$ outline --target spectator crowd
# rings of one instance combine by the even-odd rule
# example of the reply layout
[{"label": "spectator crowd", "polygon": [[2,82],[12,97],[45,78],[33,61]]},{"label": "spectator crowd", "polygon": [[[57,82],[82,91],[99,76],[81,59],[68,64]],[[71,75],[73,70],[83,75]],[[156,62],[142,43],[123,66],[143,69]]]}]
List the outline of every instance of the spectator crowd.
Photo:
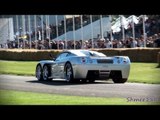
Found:
[{"label": "spectator crowd", "polygon": [[[75,40],[77,41],[71,40],[66,40],[68,41],[60,40],[53,40],[56,36],[57,35],[56,30],[56,26],[51,24],[50,27],[50,38],[47,38],[46,31],[44,31],[44,40],[39,39],[35,40],[33,40],[35,33],[34,31],[31,36],[32,40],[30,42],[29,39],[30,36],[28,34],[26,39],[21,38],[17,41],[18,40],[10,41],[9,40],[4,44],[0,44],[0,48],[9,48],[34,49],[80,49],[99,48],[126,48],[145,47],[154,47],[152,48],[160,47],[160,16],[158,15],[154,15],[149,17],[148,18],[145,22],[146,37],[144,41],[143,30],[143,23],[142,18],[140,19],[138,24],[135,24],[135,39],[133,39],[132,34],[132,26],[130,25],[125,31],[125,40],[122,39],[122,31],[116,33],[112,33],[113,39],[111,40],[110,34],[103,38],[97,38],[86,40]],[[72,20],[71,18],[66,20],[67,27],[66,32],[74,30],[72,29],[73,27]],[[64,34],[64,21],[62,20],[58,27],[58,35],[60,35]],[[83,26],[90,24],[90,20],[89,15],[84,15],[83,18]],[[76,17],[75,20],[75,29],[77,29],[81,27],[80,17]],[[39,38],[39,30],[41,34],[42,33],[42,29],[40,27],[37,33],[37,38]],[[93,22],[99,19],[98,16],[94,16],[96,17],[93,17]]]}]

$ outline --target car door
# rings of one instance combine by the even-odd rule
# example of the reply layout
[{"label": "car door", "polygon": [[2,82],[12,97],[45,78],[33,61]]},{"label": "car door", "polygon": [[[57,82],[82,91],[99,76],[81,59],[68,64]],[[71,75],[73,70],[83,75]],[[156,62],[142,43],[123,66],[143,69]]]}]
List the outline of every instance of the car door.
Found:
[{"label": "car door", "polygon": [[54,73],[53,72],[54,79],[56,79],[61,78],[59,76],[59,72],[58,67],[61,56],[61,54],[59,55],[58,56],[55,60],[55,64],[53,66],[53,71]]},{"label": "car door", "polygon": [[61,54],[60,54],[55,61],[56,63],[56,67],[55,65],[56,71],[56,75],[55,73],[56,77],[61,78],[63,79],[64,77],[64,66],[66,62],[67,58],[66,60],[66,57],[68,53],[69,52],[65,52]]}]

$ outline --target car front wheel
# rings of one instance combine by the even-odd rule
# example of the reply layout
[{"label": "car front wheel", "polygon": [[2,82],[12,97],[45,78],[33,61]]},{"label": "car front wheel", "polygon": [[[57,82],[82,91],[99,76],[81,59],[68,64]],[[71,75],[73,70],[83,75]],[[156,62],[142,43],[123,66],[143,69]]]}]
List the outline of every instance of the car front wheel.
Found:
[{"label": "car front wheel", "polygon": [[43,70],[43,80],[47,81],[51,81],[52,79],[48,77],[50,76],[50,72],[51,72],[49,68],[51,68],[47,65],[44,65]]},{"label": "car front wheel", "polygon": [[72,65],[70,63],[66,63],[65,68],[65,74],[67,82],[73,82],[74,78],[73,80],[73,72]]},{"label": "car front wheel", "polygon": [[37,65],[36,70],[36,79],[37,77],[38,81],[42,81],[43,80],[42,73],[42,69],[40,65]]}]

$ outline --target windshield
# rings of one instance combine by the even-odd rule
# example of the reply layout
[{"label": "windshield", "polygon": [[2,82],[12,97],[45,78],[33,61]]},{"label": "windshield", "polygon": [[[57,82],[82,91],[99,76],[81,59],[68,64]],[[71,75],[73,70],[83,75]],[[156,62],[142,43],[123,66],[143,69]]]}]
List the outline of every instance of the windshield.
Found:
[{"label": "windshield", "polygon": [[94,51],[80,51],[87,56],[94,57],[106,57],[106,55],[102,53]]}]

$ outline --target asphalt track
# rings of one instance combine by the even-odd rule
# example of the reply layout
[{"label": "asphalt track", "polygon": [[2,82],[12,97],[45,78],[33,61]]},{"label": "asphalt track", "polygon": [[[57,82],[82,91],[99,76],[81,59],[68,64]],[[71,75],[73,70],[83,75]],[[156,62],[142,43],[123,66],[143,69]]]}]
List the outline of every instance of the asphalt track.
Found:
[{"label": "asphalt track", "polygon": [[133,83],[129,83],[127,82],[123,84],[116,84],[111,81],[95,81],[95,83],[68,83],[64,81],[60,80],[54,80],[50,82],[44,81],[37,81],[36,77],[26,76],[4,75],[0,75],[0,89],[12,90],[25,91],[35,92],[46,93],[56,94],[67,95],[86,96],[103,97],[130,98],[160,98],[160,85],[154,84],[149,84]]}]

